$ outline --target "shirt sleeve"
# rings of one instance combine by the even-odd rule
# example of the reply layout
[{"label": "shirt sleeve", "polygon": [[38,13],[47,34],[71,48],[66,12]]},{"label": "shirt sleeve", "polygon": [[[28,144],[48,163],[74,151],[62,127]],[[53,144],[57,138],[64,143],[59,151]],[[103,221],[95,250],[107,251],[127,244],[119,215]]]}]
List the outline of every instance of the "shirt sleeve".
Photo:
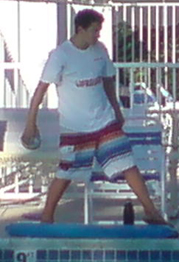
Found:
[{"label": "shirt sleeve", "polygon": [[115,68],[112,61],[110,60],[107,49],[103,43],[99,42],[105,62],[103,70],[103,77],[111,77],[115,75],[116,74],[115,69]]},{"label": "shirt sleeve", "polygon": [[57,84],[61,83],[63,70],[65,66],[65,55],[63,51],[58,48],[56,49],[51,51],[43,69],[40,80],[41,81],[45,83],[53,83]]}]

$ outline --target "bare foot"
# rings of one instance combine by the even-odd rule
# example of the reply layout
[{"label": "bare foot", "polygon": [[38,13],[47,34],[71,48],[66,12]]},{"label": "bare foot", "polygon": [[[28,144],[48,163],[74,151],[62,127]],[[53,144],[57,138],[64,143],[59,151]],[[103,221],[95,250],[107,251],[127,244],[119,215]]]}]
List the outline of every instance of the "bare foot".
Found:
[{"label": "bare foot", "polygon": [[41,219],[41,223],[50,223],[50,224],[54,223],[54,221],[53,217],[48,216],[50,215],[42,214]]},{"label": "bare foot", "polygon": [[152,213],[146,212],[146,214],[144,218],[143,219],[146,223],[150,224],[161,225],[170,225],[169,222],[168,222],[162,217],[158,211],[154,213]]}]

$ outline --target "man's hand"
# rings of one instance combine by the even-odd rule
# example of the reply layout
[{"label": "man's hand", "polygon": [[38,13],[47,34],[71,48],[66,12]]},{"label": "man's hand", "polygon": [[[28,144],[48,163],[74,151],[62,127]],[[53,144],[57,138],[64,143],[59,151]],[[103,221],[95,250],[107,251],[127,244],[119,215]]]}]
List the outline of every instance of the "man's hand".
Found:
[{"label": "man's hand", "polygon": [[26,148],[31,150],[39,148],[41,143],[40,134],[38,129],[36,125],[27,125],[21,137],[21,141],[23,146]]},{"label": "man's hand", "polygon": [[21,137],[21,141],[24,147],[25,147],[29,149],[35,149],[39,147],[41,143],[41,141],[39,131],[36,125],[36,121],[39,105],[40,105],[45,94],[49,85],[50,84],[46,83],[40,81],[36,89],[32,98],[30,108],[28,114],[27,123],[24,131]]},{"label": "man's hand", "polygon": [[24,142],[28,143],[32,138],[36,136],[36,134],[39,134],[39,131],[36,125],[30,125],[26,124],[28,125],[26,126],[22,135],[21,138]]},{"label": "man's hand", "polygon": [[115,90],[114,82],[114,78],[112,77],[105,77],[107,78],[103,78],[103,84],[104,90],[106,94],[108,99],[112,106],[115,113],[116,119],[119,123],[121,129],[124,123],[124,119],[122,113],[120,109],[120,106],[117,100]]}]

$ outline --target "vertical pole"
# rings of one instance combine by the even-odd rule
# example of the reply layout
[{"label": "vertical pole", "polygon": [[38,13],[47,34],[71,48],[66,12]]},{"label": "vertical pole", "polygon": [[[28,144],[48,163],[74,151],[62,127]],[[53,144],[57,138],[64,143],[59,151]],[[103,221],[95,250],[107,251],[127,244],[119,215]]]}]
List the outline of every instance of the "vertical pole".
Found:
[{"label": "vertical pole", "polygon": [[115,16],[115,62],[118,62],[118,39],[119,29],[118,25],[119,23],[119,16],[118,18],[119,13],[118,9],[116,6],[114,10]]},{"label": "vertical pole", "polygon": [[135,31],[135,6],[132,6],[131,9],[131,21],[132,35],[132,62],[136,61],[135,60],[135,39],[134,35]]},{"label": "vertical pole", "polygon": [[175,216],[176,215],[176,211],[178,211],[178,197],[177,179],[177,175],[178,159],[176,156],[178,151],[176,147],[174,146],[178,145],[178,119],[177,112],[175,111],[173,111],[172,116],[172,123],[173,121],[172,130],[172,151],[170,154],[171,158],[170,159],[169,169],[170,177],[170,181],[171,189],[170,193],[171,201],[170,200],[171,215]]},{"label": "vertical pole", "polygon": [[[124,30],[124,34],[123,38],[124,40],[123,44],[124,42],[123,49],[123,62],[127,62],[127,40],[126,42],[127,34],[127,8],[124,4],[123,9],[123,18]],[[125,69],[121,69],[123,70],[124,80],[124,86],[126,87],[128,85],[127,80],[127,75],[128,69],[124,68]]]},{"label": "vertical pole", "polygon": [[[160,46],[159,31],[160,27],[159,26],[159,6],[156,6],[155,9],[156,10],[155,15],[156,16],[155,21],[156,21],[155,26],[155,46],[156,48],[155,59],[158,64],[159,60],[159,44]],[[160,83],[161,85],[160,78],[160,70],[162,69],[156,68],[156,88],[157,102],[159,102],[160,90],[159,91],[160,87]]]},{"label": "vertical pole", "polygon": [[140,49],[140,53],[139,57],[140,55],[139,61],[142,62],[143,60],[143,9],[144,8],[140,7],[139,12],[139,35]]},{"label": "vertical pole", "polygon": [[[176,6],[173,6],[172,9],[172,63],[176,64]],[[172,95],[174,99],[173,108],[174,110],[176,107],[177,94],[176,85],[177,84],[176,81],[177,76],[176,72],[176,68],[173,68],[172,75],[173,79],[172,77]]]},{"label": "vertical pole", "polygon": [[67,6],[68,4],[63,1],[62,2],[58,2],[57,5],[57,45],[61,44],[63,41],[67,39]]},{"label": "vertical pole", "polygon": [[119,70],[121,69],[117,68],[116,69],[116,96],[118,103],[120,101],[119,96],[120,98],[120,89],[119,82],[120,84],[119,74]]},{"label": "vertical pole", "polygon": [[130,108],[133,109],[134,105],[134,68],[132,68],[134,67],[130,68]]},{"label": "vertical pole", "polygon": [[[164,35],[164,63],[167,63],[168,61],[168,26],[167,21],[168,23],[167,18],[168,13],[167,11],[167,7],[164,2],[163,7],[163,19]],[[164,80],[165,78],[164,85],[165,89],[168,89],[168,69],[166,66],[164,69]]]},{"label": "vertical pole", "polygon": [[72,17],[72,5],[71,7],[72,4],[71,3],[67,3],[67,20],[66,18],[67,24],[67,39],[70,39],[71,35],[72,31],[71,33],[72,29],[71,19]]},{"label": "vertical pole", "polygon": [[[174,100],[173,106],[172,123],[172,134],[172,144],[173,148],[171,154],[170,153],[171,157],[169,169],[171,187],[171,191],[170,193],[171,199],[171,203],[170,201],[172,215],[176,216],[176,210],[178,213],[178,201],[177,197],[178,193],[177,184],[177,175],[178,159],[174,157],[177,152],[178,152],[177,148],[174,148],[178,143],[178,127],[179,127],[178,123],[178,119],[177,112],[175,107],[176,107],[175,103],[177,98],[176,93],[176,68],[173,68],[172,73],[172,93]],[[176,8],[174,5],[172,8],[172,62],[176,64]]]},{"label": "vertical pole", "polygon": [[[21,93],[21,89],[22,87],[20,85],[20,79],[19,74],[20,76],[19,70],[20,70],[17,66],[14,70],[14,84],[16,99],[16,107],[20,107],[22,102],[21,99],[22,101]],[[20,37],[21,39],[20,34],[20,0],[18,0],[17,3],[17,62],[19,63],[21,62],[20,41]]]},{"label": "vertical pole", "polygon": [[[148,6],[148,26],[147,24],[148,32],[148,63],[152,62],[151,61],[151,8],[152,7]],[[151,68],[148,68],[148,87],[151,87]]]},{"label": "vertical pole", "polygon": [[4,95],[5,91],[4,76],[4,67],[2,66],[1,65],[4,65],[4,58],[5,54],[4,45],[4,40],[2,35],[0,34],[0,84],[1,88],[0,103],[0,107],[4,107]]},{"label": "vertical pole", "polygon": [[89,206],[88,197],[88,186],[89,185],[85,184],[84,189],[84,224],[89,224],[89,207],[88,204]]},{"label": "vertical pole", "polygon": [[123,53],[123,62],[127,62],[127,50],[126,52],[127,43],[126,39],[127,37],[126,32],[127,34],[127,10],[126,6],[123,6],[123,21],[124,29],[124,33],[123,40],[124,38]]}]

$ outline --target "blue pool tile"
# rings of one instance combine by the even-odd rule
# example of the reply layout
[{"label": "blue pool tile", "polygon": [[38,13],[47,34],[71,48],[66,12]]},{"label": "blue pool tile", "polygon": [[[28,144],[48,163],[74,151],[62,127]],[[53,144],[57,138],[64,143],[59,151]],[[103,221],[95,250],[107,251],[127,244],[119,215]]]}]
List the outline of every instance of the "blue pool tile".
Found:
[{"label": "blue pool tile", "polygon": [[56,250],[49,250],[49,259],[53,260],[57,260],[58,258],[58,251]]},{"label": "blue pool tile", "polygon": [[105,259],[108,260],[114,260],[115,258],[115,254],[114,250],[106,250],[105,253]]},{"label": "blue pool tile", "polygon": [[149,261],[149,251],[139,251],[138,254],[139,260],[142,260]]},{"label": "blue pool tile", "polygon": [[5,250],[4,253],[4,257],[3,255],[4,260],[8,260],[8,261],[12,260],[13,262],[14,258],[14,251],[12,250]]},{"label": "blue pool tile", "polygon": [[93,257],[95,261],[96,260],[103,260],[103,251],[101,250],[95,250],[94,253]]},{"label": "blue pool tile", "polygon": [[132,260],[133,261],[137,259],[137,251],[128,251],[127,254],[127,258],[131,261]]},{"label": "blue pool tile", "polygon": [[174,260],[178,261],[177,260],[179,261],[179,251],[174,251],[172,252],[173,254],[173,258],[172,256],[173,260]]},{"label": "blue pool tile", "polygon": [[168,262],[172,261],[172,255],[171,251],[162,251],[161,257],[162,261],[167,261]]},{"label": "blue pool tile", "polygon": [[125,259],[126,259],[126,251],[122,250],[118,250],[116,253],[116,257],[118,260],[122,259],[120,260]]},{"label": "blue pool tile", "polygon": [[81,252],[78,250],[75,250],[71,251],[71,259],[74,260],[80,260],[80,256]]},{"label": "blue pool tile", "polygon": [[150,252],[150,256],[152,261],[155,261],[160,259],[160,251],[155,250]]},{"label": "blue pool tile", "polygon": [[36,254],[36,258],[39,260],[46,260],[47,258],[47,251],[45,250],[37,250]]},{"label": "blue pool tile", "polygon": [[83,250],[82,253],[82,260],[91,260],[92,259],[92,255],[91,250]]},{"label": "blue pool tile", "polygon": [[70,257],[69,250],[63,250],[61,251],[60,252],[60,259],[63,260],[68,260]]}]

